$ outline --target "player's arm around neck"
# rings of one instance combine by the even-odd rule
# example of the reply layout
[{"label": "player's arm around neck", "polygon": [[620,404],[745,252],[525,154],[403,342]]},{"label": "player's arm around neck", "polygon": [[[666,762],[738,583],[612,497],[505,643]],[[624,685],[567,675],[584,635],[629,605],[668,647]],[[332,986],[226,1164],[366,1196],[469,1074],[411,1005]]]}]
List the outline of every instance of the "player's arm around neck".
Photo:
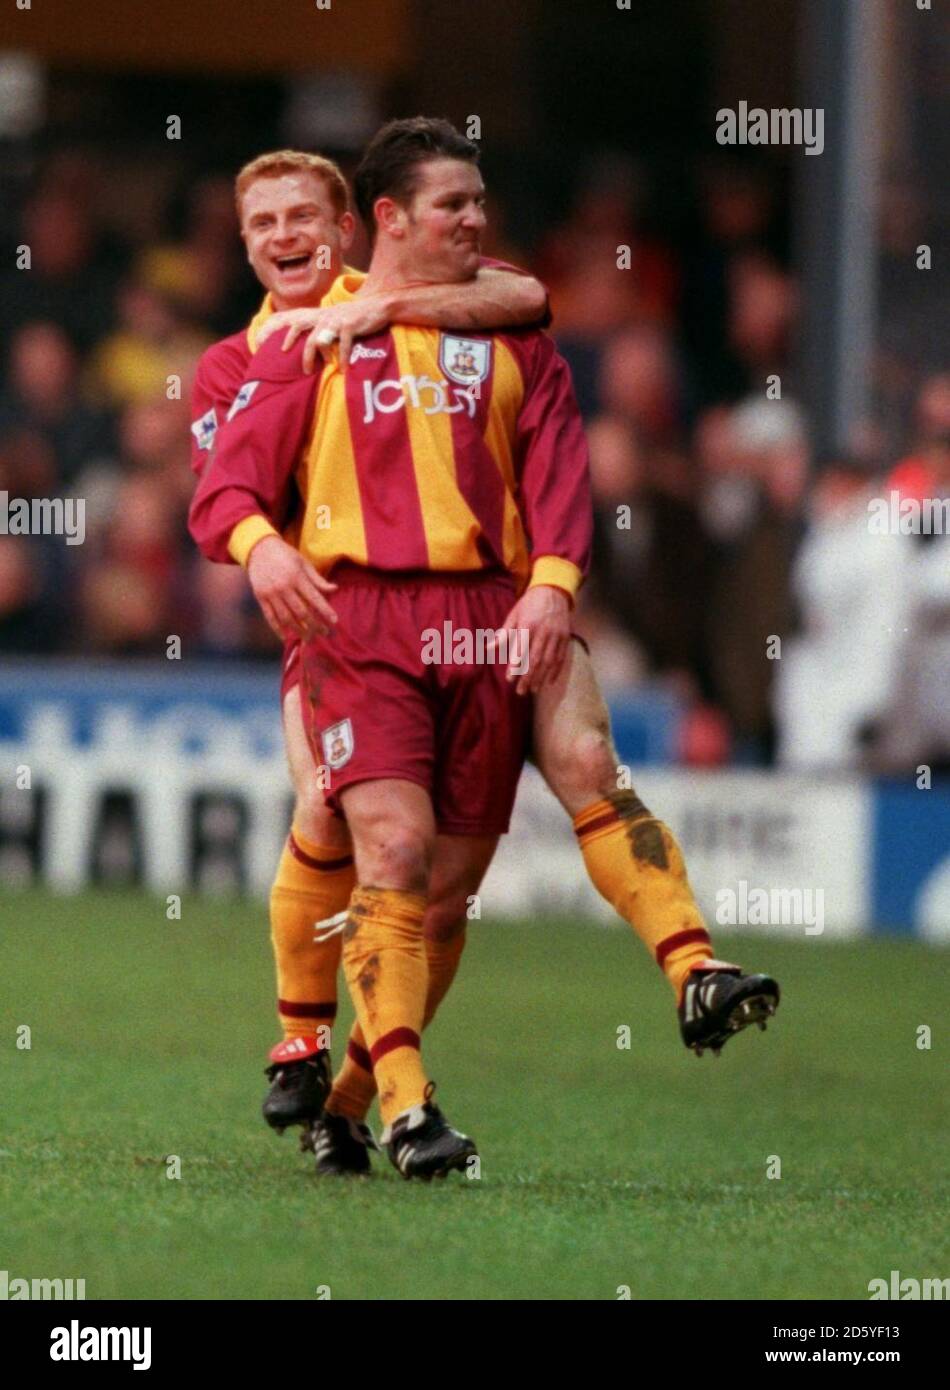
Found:
[{"label": "player's arm around neck", "polygon": [[476,330],[537,325],[545,318],[547,311],[547,294],[543,285],[533,277],[513,269],[481,266],[473,279],[458,283],[432,284],[413,284],[384,291],[382,297],[388,305],[390,321],[420,326]]},{"label": "player's arm around neck", "polygon": [[318,308],[293,310],[293,316],[277,314],[261,330],[261,339],[286,327],[283,347],[288,351],[300,336],[307,333],[303,357],[304,370],[312,371],[321,357],[328,362],[338,352],[338,360],[345,371],[355,340],[386,330],[392,323],[471,331],[539,325],[548,319],[547,290],[533,277],[514,268],[482,266],[469,281],[445,283],[419,283],[363,289],[347,301]]}]

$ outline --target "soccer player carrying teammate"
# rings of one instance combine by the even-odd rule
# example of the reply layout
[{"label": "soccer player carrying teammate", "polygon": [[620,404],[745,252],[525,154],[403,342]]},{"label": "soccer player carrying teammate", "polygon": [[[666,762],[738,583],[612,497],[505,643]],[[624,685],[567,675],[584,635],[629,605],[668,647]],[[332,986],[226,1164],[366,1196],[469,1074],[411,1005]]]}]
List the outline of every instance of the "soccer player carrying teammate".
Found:
[{"label": "soccer player carrying teammate", "polygon": [[[608,715],[583,646],[570,640],[570,605],[581,578],[580,566],[553,547],[543,554],[517,480],[514,489],[533,558],[532,582],[505,619],[505,627],[526,629],[531,636],[532,668],[518,680],[518,690],[534,692],[534,759],[572,818],[592,881],[650,947],[676,992],[684,1042],[698,1054],[707,1046],[717,1052],[726,1040],[750,1022],[763,1022],[778,1004],[778,987],[766,976],[745,976],[737,967],[712,959],[711,943],[687,882],[680,851],[667,827],[652,817],[633,792],[617,791],[617,762],[610,738]],[[476,153],[464,143],[439,146],[436,122],[396,122],[378,135],[366,155],[356,183],[361,210],[377,207],[411,235],[420,234],[431,273],[446,274],[433,195],[446,160],[472,166]],[[315,1124],[319,1172],[359,1171],[366,1168],[366,1153],[357,1156],[351,1140],[372,1096],[373,1085],[361,1047],[351,1046],[323,1118]],[[396,392],[362,397],[369,425],[393,410],[413,419],[437,401],[410,385],[414,374],[401,372],[403,399]],[[329,622],[324,597],[311,597],[301,580],[311,572],[295,553],[285,591],[292,593],[306,621]],[[253,519],[245,521],[232,549],[237,558],[280,545],[279,539]],[[459,947],[447,977],[434,982],[430,959],[430,1016],[451,979],[464,935],[464,898],[455,904],[459,920],[455,931],[443,933]],[[469,201],[445,206],[452,235],[479,227]],[[328,758],[350,759],[352,730],[332,728]],[[507,372],[497,370],[504,357],[497,348],[485,394],[503,396]],[[426,374],[429,385],[447,391],[450,362],[442,354],[437,378]],[[558,448],[544,487],[551,492],[562,486]],[[216,496],[206,494],[194,515],[200,534]],[[225,526],[217,545],[204,546],[216,558],[225,558],[230,531]],[[393,145],[404,154],[415,140],[415,156],[406,169],[393,159]],[[469,341],[452,361],[479,365]],[[253,440],[245,436],[245,464],[253,455]],[[333,294],[342,300],[349,292],[344,279]],[[268,383],[259,377],[248,385],[263,391]],[[486,443],[498,442],[490,427],[483,432]],[[320,328],[322,309],[311,320]],[[228,453],[237,462],[233,438]],[[331,507],[334,481],[328,478]],[[477,538],[490,544],[490,532]]]},{"label": "soccer player carrying teammate", "polygon": [[[271,933],[277,973],[278,1013],[284,1040],[271,1052],[271,1086],[264,1103],[264,1116],[278,1131],[295,1122],[309,1126],[321,1113],[331,1077],[323,1030],[335,1019],[340,942],[337,936],[315,943],[313,925],[345,909],[354,883],[350,837],[344,823],[327,809],[302,722],[299,683],[299,626],[290,621],[268,545],[255,548],[249,578],[273,627],[286,637],[281,702],[286,745],[295,793],[293,826],[279,865],[270,900]],[[199,362],[193,393],[192,464],[199,477],[206,466],[217,430],[232,409],[254,351],[271,323],[285,324],[303,309],[316,309],[341,271],[355,229],[345,182],[337,164],[318,155],[286,150],[260,156],[238,172],[235,190],[239,222],[249,261],[267,294],[248,328],[211,346]],[[536,279],[498,264],[483,262],[466,282],[419,284],[338,304],[322,313],[319,330],[340,338],[340,351],[346,361],[354,334],[379,331],[393,321],[472,329],[539,322],[546,313],[546,294]],[[442,875],[434,882],[435,900],[427,926],[430,975],[443,980],[457,947],[439,940],[454,884]],[[359,1161],[365,1154],[366,1130],[344,1124],[340,1137]],[[373,1080],[367,1063],[357,1076]],[[351,285],[364,278],[351,270]]]},{"label": "soccer player carrying teammate", "polygon": [[[529,708],[496,662],[427,662],[425,635],[446,625],[466,635],[497,631],[525,583],[547,585],[552,567],[564,566],[579,577],[588,560],[591,525],[586,449],[566,367],[540,331],[472,338],[398,326],[366,337],[346,368],[323,364],[316,384],[275,342],[259,350],[196,493],[190,525],[203,550],[213,559],[240,558],[257,546],[280,544],[273,523],[283,523],[294,491],[304,500],[297,551],[290,552],[310,590],[311,618],[298,595],[297,620],[317,628],[302,646],[304,704],[314,753],[332,773],[331,805],[343,811],[353,840],[357,885],[351,897],[342,954],[344,970],[374,1072],[389,1155],[403,1176],[430,1177],[464,1165],[475,1145],[447,1124],[434,1103],[419,1047],[430,983],[422,929],[437,840],[468,869],[467,889],[475,887],[508,821],[523,758]],[[472,146],[443,122],[378,146],[361,173],[379,184],[370,199],[377,235],[365,293],[383,292],[425,277],[466,280],[478,266],[484,190]],[[555,673],[558,653],[539,624],[531,675],[540,681]],[[332,585],[313,583],[315,574],[332,574]]]}]

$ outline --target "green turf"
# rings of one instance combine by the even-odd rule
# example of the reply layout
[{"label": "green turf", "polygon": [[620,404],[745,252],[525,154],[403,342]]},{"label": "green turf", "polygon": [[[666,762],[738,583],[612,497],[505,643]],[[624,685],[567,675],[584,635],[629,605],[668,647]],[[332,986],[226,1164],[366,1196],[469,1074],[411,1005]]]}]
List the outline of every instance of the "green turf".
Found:
[{"label": "green turf", "polygon": [[[184,899],[181,922],[166,921],[164,901],[112,894],[60,899],[30,894],[6,898],[0,945],[0,1096],[0,1266],[13,1276],[85,1278],[87,1298],[314,1298],[327,1285],[333,1298],[614,1299],[625,1284],[634,1298],[866,1298],[868,1281],[898,1268],[905,1278],[948,1274],[946,1002],[950,996],[950,953],[878,939],[849,945],[720,939],[719,951],[778,974],[786,993],[769,1033],[748,1032],[719,1058],[692,1059],[679,1044],[669,991],[629,932],[548,922],[473,925],[459,981],[427,1039],[427,1058],[449,1118],[478,1137],[482,1177],[427,1185],[404,1182],[382,1161],[368,1182],[318,1182],[290,1133],[277,1140],[259,1120],[264,1053],[274,1039],[266,918],[259,906]],[[933,1050],[917,1050],[916,1029],[933,1027]],[[33,1029],[30,1051],[14,1046],[21,1023]],[[181,1179],[167,1178],[166,1155],[181,1156]],[[781,1157],[781,1180],[765,1178],[770,1155]],[[631,1049],[617,1049],[617,1029],[630,1026]]]}]

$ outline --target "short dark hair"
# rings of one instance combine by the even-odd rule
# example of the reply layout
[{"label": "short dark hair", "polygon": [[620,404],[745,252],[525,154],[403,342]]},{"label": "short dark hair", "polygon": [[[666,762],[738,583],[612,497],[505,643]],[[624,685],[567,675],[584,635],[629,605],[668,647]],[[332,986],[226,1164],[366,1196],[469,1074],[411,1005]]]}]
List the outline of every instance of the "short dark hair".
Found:
[{"label": "short dark hair", "polygon": [[357,208],[371,234],[375,231],[373,209],[377,198],[387,196],[404,205],[411,201],[418,187],[418,169],[422,163],[437,158],[448,158],[477,163],[481,153],[477,146],[458,132],[448,119],[417,117],[390,121],[375,135],[365,152],[354,177],[354,192]]}]

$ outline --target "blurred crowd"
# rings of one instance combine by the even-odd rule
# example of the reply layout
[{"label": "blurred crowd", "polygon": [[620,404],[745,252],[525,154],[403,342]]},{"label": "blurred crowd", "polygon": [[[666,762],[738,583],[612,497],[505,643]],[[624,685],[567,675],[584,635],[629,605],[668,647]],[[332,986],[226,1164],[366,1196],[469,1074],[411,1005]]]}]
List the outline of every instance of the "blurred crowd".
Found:
[{"label": "blurred crowd", "polygon": [[[665,236],[648,222],[643,181],[633,166],[615,157],[594,163],[540,240],[521,245],[511,208],[495,204],[487,251],[531,268],[549,286],[556,337],[572,368],[589,435],[596,518],[595,560],[579,619],[610,694],[660,682],[676,692],[685,711],[679,757],[688,764],[769,763],[805,768],[871,766],[893,770],[950,760],[950,701],[941,698],[950,670],[950,537],[874,533],[867,504],[894,489],[907,498],[950,497],[950,374],[897,372],[889,359],[878,384],[887,406],[842,458],[814,459],[794,368],[800,289],[782,248],[781,213],[772,183],[752,166],[716,165],[696,180],[695,217],[689,236]],[[175,633],[191,656],[271,659],[276,645],[250,599],[242,571],[202,562],[188,538],[190,383],[203,347],[247,321],[259,298],[238,241],[230,179],[215,173],[180,189],[162,165],[119,181],[99,159],[84,153],[51,159],[7,219],[0,286],[6,330],[0,379],[0,491],[14,498],[72,496],[86,501],[86,543],[69,548],[57,537],[0,535],[0,653],[158,656]],[[30,268],[10,268],[25,245]]]}]

